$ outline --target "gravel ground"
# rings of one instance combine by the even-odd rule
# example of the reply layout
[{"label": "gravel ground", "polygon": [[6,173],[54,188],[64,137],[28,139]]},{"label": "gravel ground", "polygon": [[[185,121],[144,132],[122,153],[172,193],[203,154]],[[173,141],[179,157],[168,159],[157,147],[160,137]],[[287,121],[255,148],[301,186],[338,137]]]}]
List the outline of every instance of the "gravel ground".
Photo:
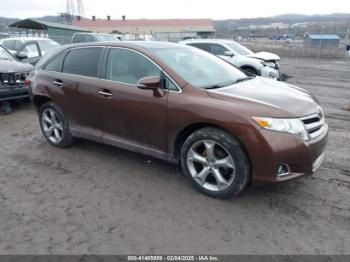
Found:
[{"label": "gravel ground", "polygon": [[350,112],[342,111],[341,106],[350,102],[350,62],[327,60],[295,59],[283,59],[281,64],[284,71],[294,76],[289,82],[300,86],[313,92],[323,105],[330,128],[330,133],[325,162],[317,174],[266,188],[251,188],[235,199],[229,200],[218,200],[201,195],[190,187],[179,168],[161,161],[123,150],[83,140],[78,141],[73,147],[64,150],[51,147],[45,141],[39,130],[36,114],[30,104],[23,104],[8,116],[0,116],[0,254],[139,254],[143,253],[200,254],[206,253],[215,254],[350,254]]}]

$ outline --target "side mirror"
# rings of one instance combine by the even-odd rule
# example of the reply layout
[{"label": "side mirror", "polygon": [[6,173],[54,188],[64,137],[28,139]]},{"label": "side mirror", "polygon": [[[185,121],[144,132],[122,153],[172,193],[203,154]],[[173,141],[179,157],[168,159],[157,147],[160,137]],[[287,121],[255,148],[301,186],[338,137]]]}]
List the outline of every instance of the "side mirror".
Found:
[{"label": "side mirror", "polygon": [[153,90],[153,92],[154,96],[159,97],[163,97],[164,95],[165,94],[163,89],[161,89],[161,78],[158,76],[148,76],[150,77],[145,77],[140,79],[137,83],[137,87],[140,89],[145,90]]},{"label": "side mirror", "polygon": [[234,55],[232,51],[226,51],[225,50],[224,55],[229,57],[233,57]]},{"label": "side mirror", "polygon": [[22,60],[28,58],[28,54],[22,51],[22,52],[17,53],[16,56],[18,59]]},{"label": "side mirror", "polygon": [[161,80],[159,76],[148,76],[150,77],[145,77],[140,79],[137,83],[137,87],[144,90],[154,90],[160,88],[161,84]]}]

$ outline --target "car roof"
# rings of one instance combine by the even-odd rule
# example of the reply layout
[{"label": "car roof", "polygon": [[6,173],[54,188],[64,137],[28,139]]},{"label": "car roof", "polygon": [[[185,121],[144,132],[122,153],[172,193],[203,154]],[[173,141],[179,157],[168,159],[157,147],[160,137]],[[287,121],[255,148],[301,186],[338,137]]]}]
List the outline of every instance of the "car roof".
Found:
[{"label": "car roof", "polygon": [[162,48],[183,48],[183,46],[177,43],[164,42],[158,41],[122,41],[122,42],[130,44],[139,46],[147,49]]},{"label": "car roof", "polygon": [[189,49],[193,49],[194,47],[189,46],[181,44],[164,42],[148,41],[107,41],[103,42],[99,42],[77,43],[64,45],[50,49],[40,61],[38,62],[37,67],[40,67],[53,57],[59,53],[73,48],[96,47],[102,46],[113,47],[129,48],[137,50],[146,50],[166,48],[171,49],[178,48]]},{"label": "car roof", "polygon": [[104,46],[126,47],[137,47],[145,49],[158,49],[165,48],[163,49],[172,48],[191,48],[184,45],[183,45],[176,43],[163,42],[155,41],[116,41],[118,42],[111,41],[107,41],[105,42],[98,42],[80,43],[72,44],[65,46],[68,48],[74,47],[78,47],[99,46],[99,45]]}]

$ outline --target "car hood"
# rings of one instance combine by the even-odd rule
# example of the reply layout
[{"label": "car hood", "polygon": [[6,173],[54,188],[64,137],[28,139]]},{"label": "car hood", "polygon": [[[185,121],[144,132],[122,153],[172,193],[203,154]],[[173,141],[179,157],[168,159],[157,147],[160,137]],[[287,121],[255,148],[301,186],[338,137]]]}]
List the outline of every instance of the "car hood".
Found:
[{"label": "car hood", "polygon": [[259,53],[255,53],[251,55],[248,55],[248,57],[250,57],[263,60],[266,61],[276,61],[280,60],[280,57],[277,55],[272,53],[266,52],[257,52]]},{"label": "car hood", "polygon": [[251,80],[239,83],[219,89],[207,90],[207,94],[215,98],[233,102],[234,103],[240,103],[254,114],[260,116],[283,117],[300,117],[318,113],[320,109],[317,99],[310,93],[305,90],[288,84],[282,83],[278,81],[260,77],[257,77]]},{"label": "car hood", "polygon": [[32,71],[34,67],[31,65],[27,63],[23,63],[15,60],[1,60],[0,58],[0,72],[3,73],[22,72],[28,72]]}]

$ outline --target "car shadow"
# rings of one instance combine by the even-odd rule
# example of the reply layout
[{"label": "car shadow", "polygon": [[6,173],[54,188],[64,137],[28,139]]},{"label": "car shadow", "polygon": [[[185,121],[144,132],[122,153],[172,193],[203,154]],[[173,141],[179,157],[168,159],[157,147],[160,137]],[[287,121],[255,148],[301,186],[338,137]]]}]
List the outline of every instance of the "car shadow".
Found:
[{"label": "car shadow", "polygon": [[[155,171],[157,178],[164,178],[164,182],[168,183],[169,176],[173,176],[173,180],[177,180],[177,182],[182,184],[191,190],[194,194],[201,194],[191,187],[189,182],[183,173],[182,168],[180,164],[171,164],[166,161],[124,149],[88,140],[78,138],[72,148],[76,148],[84,151],[85,152],[90,151],[91,154],[102,153],[105,158],[107,155],[111,158],[118,157],[118,162],[122,162],[123,166],[131,165],[132,166],[144,166],[148,168],[150,172]],[[304,183],[301,178],[290,181],[287,181],[276,184],[269,184],[254,186],[250,184],[250,185],[238,195],[234,197],[237,199],[273,195],[292,195],[296,193],[298,184]],[[205,197],[209,197],[204,195],[203,195]]]}]

